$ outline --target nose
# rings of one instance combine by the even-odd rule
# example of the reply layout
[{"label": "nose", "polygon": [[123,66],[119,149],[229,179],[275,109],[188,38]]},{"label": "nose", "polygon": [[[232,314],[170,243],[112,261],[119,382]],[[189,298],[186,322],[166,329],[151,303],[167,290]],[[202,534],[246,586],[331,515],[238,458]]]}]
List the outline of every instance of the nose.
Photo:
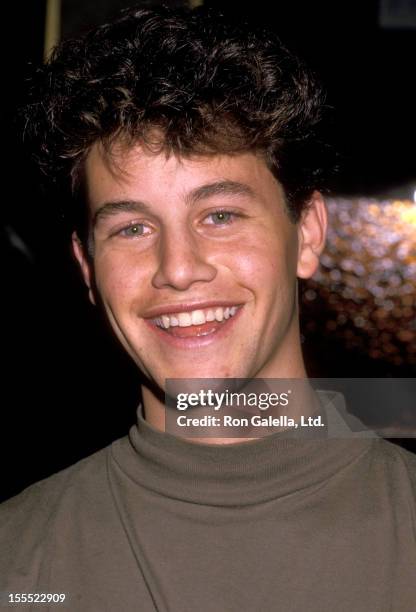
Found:
[{"label": "nose", "polygon": [[207,261],[207,253],[196,237],[189,232],[184,235],[181,231],[181,236],[166,232],[162,237],[159,245],[158,262],[158,266],[152,280],[153,286],[158,289],[169,287],[181,291],[186,291],[194,282],[208,282],[214,279],[217,272],[215,266]]}]

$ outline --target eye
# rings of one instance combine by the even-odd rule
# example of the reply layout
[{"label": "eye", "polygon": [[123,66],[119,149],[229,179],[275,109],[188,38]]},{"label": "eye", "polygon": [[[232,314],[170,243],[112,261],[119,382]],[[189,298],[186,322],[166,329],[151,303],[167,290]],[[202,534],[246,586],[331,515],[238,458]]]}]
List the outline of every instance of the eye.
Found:
[{"label": "eye", "polygon": [[133,238],[142,236],[146,234],[150,231],[143,223],[134,223],[129,226],[122,229],[118,232],[121,236],[128,238]]},{"label": "eye", "polygon": [[208,223],[216,225],[225,225],[231,223],[233,219],[237,216],[235,213],[229,211],[221,210],[217,210],[207,215],[207,219],[211,220],[211,222],[208,221]]}]

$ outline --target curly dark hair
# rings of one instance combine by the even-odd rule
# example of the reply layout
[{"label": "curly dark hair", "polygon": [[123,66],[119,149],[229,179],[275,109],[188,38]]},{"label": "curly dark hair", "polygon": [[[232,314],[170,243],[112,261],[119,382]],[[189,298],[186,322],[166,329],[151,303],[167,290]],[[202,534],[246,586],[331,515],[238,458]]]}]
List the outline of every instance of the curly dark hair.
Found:
[{"label": "curly dark hair", "polygon": [[202,154],[233,154],[249,151],[262,155],[273,173],[283,186],[291,219],[296,222],[313,190],[325,188],[331,157],[320,133],[324,107],[324,94],[314,76],[299,59],[286,49],[276,35],[262,27],[235,22],[217,11],[200,9],[192,12],[161,7],[156,9],[128,9],[115,21],[97,28],[82,38],[66,41],[56,48],[50,59],[33,77],[29,100],[24,109],[25,137],[31,144],[38,164],[46,175],[58,180],[64,177],[74,193],[82,185],[83,162],[93,144],[100,140],[109,150],[115,139],[123,138],[130,143],[138,142],[155,150],[186,156]]}]

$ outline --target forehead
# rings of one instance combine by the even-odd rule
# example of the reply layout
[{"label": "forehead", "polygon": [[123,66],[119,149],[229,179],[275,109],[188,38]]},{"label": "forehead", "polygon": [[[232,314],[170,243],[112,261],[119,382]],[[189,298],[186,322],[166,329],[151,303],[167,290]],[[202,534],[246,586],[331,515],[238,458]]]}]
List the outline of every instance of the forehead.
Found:
[{"label": "forehead", "polygon": [[271,189],[281,193],[280,185],[268,168],[265,162],[260,156],[250,152],[232,155],[219,155],[182,157],[173,154],[169,155],[164,152],[153,153],[139,145],[129,147],[115,146],[108,152],[100,145],[96,144],[91,149],[85,163],[85,182],[89,204],[93,208],[110,199],[121,198],[134,195],[151,201],[169,193],[170,197],[186,197],[189,193],[202,185],[220,181],[233,181],[247,187],[254,193],[259,194]]}]

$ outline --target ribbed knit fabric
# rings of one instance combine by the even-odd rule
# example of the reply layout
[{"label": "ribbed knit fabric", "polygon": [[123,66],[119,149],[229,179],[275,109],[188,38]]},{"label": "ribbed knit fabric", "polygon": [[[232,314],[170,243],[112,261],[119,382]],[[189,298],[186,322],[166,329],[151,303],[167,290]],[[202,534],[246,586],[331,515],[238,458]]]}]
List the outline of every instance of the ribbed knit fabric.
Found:
[{"label": "ribbed knit fabric", "polygon": [[[155,430],[139,415],[128,436],[75,465],[32,487],[0,506],[0,586],[4,603],[7,593],[66,593],[66,604],[59,607],[74,612],[155,612],[334,612],[413,612],[416,599],[416,457],[395,446],[378,439],[288,439],[278,433],[255,441],[219,446],[198,444]],[[55,606],[26,605],[25,609],[56,610]]]}]

